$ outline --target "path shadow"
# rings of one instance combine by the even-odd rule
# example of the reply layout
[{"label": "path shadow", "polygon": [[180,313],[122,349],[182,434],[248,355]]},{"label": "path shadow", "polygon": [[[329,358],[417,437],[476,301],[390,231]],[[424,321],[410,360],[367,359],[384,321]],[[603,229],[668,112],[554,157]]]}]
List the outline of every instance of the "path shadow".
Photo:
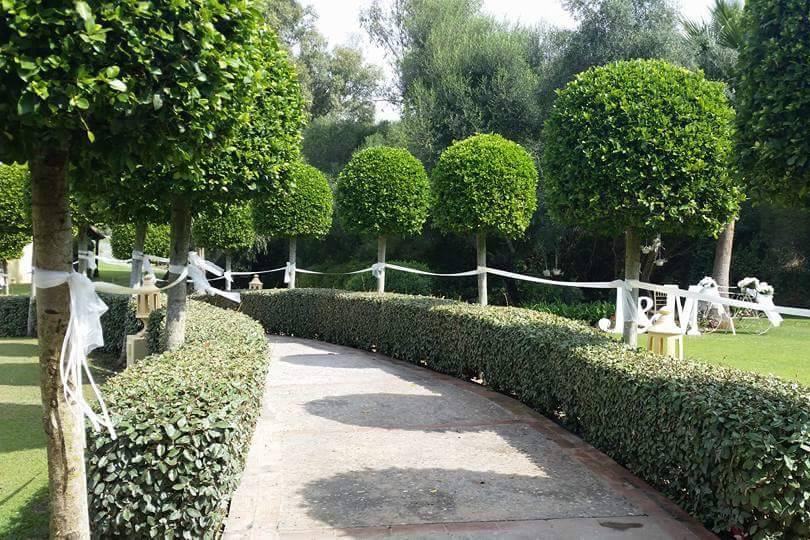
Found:
[{"label": "path shadow", "polygon": [[593,491],[591,486],[578,487],[569,483],[561,484],[559,480],[541,476],[501,474],[493,472],[435,468],[388,468],[380,470],[367,469],[343,473],[310,482],[301,488],[300,493],[306,506],[305,510],[312,519],[336,528],[348,528],[400,524],[434,523],[439,522],[449,523],[516,520],[567,518],[593,516],[596,505],[602,516],[624,516],[641,514],[619,497],[612,497],[606,492]]}]

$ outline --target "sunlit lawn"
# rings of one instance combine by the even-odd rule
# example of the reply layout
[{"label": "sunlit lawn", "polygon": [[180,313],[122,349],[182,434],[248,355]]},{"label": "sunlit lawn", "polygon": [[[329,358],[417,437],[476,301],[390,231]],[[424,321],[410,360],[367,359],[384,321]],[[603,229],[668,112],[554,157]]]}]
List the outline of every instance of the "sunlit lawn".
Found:
[{"label": "sunlit lawn", "polygon": [[[99,261],[99,277],[94,279],[118,284],[128,286],[130,277],[130,267],[123,265],[113,265]],[[10,284],[10,293],[20,295],[28,295],[30,291],[30,284]]]},{"label": "sunlit lawn", "polygon": [[[44,433],[42,422],[36,341],[30,338],[0,339],[0,538],[47,538],[48,519],[46,486],[47,482],[47,471]],[[94,377],[102,380],[108,372],[94,368]]]}]

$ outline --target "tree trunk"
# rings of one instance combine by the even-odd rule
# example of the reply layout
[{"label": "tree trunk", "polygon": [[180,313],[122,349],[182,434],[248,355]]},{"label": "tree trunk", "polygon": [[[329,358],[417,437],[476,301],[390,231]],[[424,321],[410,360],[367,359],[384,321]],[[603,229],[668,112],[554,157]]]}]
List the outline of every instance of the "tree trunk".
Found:
[{"label": "tree trunk", "polygon": [[[35,264],[32,264],[31,287],[30,289],[28,311],[26,336],[31,337],[36,337],[35,327],[36,315],[36,289],[33,284],[34,276],[36,271]],[[37,254],[36,239],[34,239],[32,243],[32,263],[36,261]]]},{"label": "tree trunk", "polygon": [[[640,273],[640,238],[638,232],[629,228],[625,234],[625,280],[638,280]],[[633,318],[631,313],[625,313],[625,317],[623,331],[623,339],[626,344],[633,348],[637,347],[638,333],[637,320]],[[638,306],[639,290],[635,287],[631,292],[631,300],[634,305]]]},{"label": "tree trunk", "polygon": [[[232,257],[230,251],[226,251],[225,256],[225,272],[231,272],[232,266]],[[226,291],[232,291],[232,285],[231,281],[226,279],[225,284]]]},{"label": "tree trunk", "polygon": [[[478,232],[476,236],[477,264],[478,269],[480,270],[486,267],[487,263],[486,242],[486,234],[483,232]],[[488,306],[487,283],[487,276],[486,272],[482,272],[477,275],[478,283],[478,290],[479,304],[482,306]]]},{"label": "tree trunk", "polygon": [[84,275],[88,275],[88,260],[82,256],[83,252],[87,252],[88,242],[88,227],[85,223],[78,226],[77,249],[79,255],[78,262],[78,272]]},{"label": "tree trunk", "polygon": [[[143,253],[147,231],[147,223],[135,223],[135,230],[133,248],[133,252],[137,251]],[[133,258],[131,264],[130,287],[134,287],[140,283],[141,283],[143,270],[143,259],[137,260]]]},{"label": "tree trunk", "polygon": [[730,274],[734,235],[735,229],[735,221],[733,218],[726,226],[718,238],[715,253],[713,269],[713,278],[717,283],[723,295],[727,297],[727,289],[730,284]]},{"label": "tree trunk", "polygon": [[[65,400],[59,373],[60,353],[70,314],[70,295],[68,284],[39,290],[36,304],[39,342],[40,380],[44,427],[46,435],[50,501],[50,538],[86,539],[90,537],[84,457],[85,432],[84,417],[76,414]],[[67,152],[56,149],[48,149],[37,155],[31,162],[32,214],[34,242],[36,246],[34,264],[37,269],[65,272],[72,271],[72,237],[67,178]]]},{"label": "tree trunk", "polygon": [[8,262],[4,260],[2,263],[2,272],[5,276],[4,285],[4,294],[9,296],[10,292],[10,277],[8,273]]},{"label": "tree trunk", "polygon": [[[191,220],[190,205],[187,198],[175,195],[172,199],[171,220],[170,271],[167,279],[171,282],[179,276],[181,268],[187,266],[191,226]],[[185,333],[187,290],[185,284],[180,284],[168,290],[168,300],[166,318],[167,350],[173,350],[178,348],[184,343]]]},{"label": "tree trunk", "polygon": [[[386,259],[386,237],[382,235],[378,237],[378,242],[377,263],[385,265]],[[385,268],[383,267],[380,271],[379,276],[377,279],[377,292],[381,294],[385,292]]]},{"label": "tree trunk", "polygon": [[[289,253],[288,260],[291,264],[296,265],[297,261],[297,240],[294,236],[289,238]],[[289,289],[295,289],[296,285],[296,272],[290,272],[290,280],[287,285]]]}]

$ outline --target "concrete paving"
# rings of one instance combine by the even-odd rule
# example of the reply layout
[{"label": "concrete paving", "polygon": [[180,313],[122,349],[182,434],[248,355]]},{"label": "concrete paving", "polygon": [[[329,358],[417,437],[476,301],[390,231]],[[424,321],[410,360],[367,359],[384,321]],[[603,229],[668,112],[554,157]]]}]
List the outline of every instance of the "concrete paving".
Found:
[{"label": "concrete paving", "polygon": [[224,535],[225,539],[319,538],[354,537],[370,538],[671,539],[714,538],[711,534],[651,488],[592,447],[512,399],[481,387],[379,355],[309,340],[270,336],[274,350],[263,405],[241,483],[233,498]]}]

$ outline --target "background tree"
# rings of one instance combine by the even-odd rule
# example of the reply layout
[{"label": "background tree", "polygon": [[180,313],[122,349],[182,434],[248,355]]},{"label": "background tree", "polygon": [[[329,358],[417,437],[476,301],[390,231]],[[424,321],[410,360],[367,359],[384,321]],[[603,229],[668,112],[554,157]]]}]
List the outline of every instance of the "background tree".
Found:
[{"label": "background tree", "polygon": [[[254,70],[246,55],[246,45],[255,34],[257,18],[247,1],[237,0],[226,4],[205,0],[192,4],[146,3],[134,0],[77,1],[56,6],[41,0],[7,0],[0,11],[0,35],[4,36],[0,59],[0,160],[28,162],[31,173],[32,211],[36,268],[68,273],[71,269],[71,222],[67,176],[69,163],[77,167],[77,179],[83,183],[98,180],[92,162],[104,164],[105,170],[134,169],[136,162],[153,167],[158,161],[171,165],[176,174],[164,180],[169,185],[195,176],[193,166],[212,139],[217,139],[221,122],[241,110],[238,98],[250,94],[239,87],[253,82]],[[69,292],[67,284],[38,291],[37,307],[42,397],[49,466],[50,526],[51,537],[87,538],[89,531],[84,463],[84,423],[65,400],[58,367],[59,354],[69,315]],[[117,182],[104,187],[109,191],[133,189],[133,184]]]},{"label": "background tree", "polygon": [[2,265],[1,272],[6,275],[4,281],[7,294],[9,289],[9,282],[7,260],[21,258],[23,249],[31,240],[30,203],[30,182],[28,169],[25,165],[0,163],[0,261]]},{"label": "background tree", "polygon": [[168,257],[170,250],[170,228],[168,224],[157,224],[149,223],[144,225],[129,223],[117,225],[112,225],[110,243],[113,256],[120,259],[130,258],[134,246],[138,244],[136,237],[140,234],[139,229],[144,228],[143,239],[140,250],[147,254],[162,257]]},{"label": "background tree", "polygon": [[808,28],[808,4],[801,0],[748,0],[745,6],[745,32],[739,67],[737,134],[741,165],[749,181],[748,189],[754,193],[791,206],[810,208],[810,135],[806,126],[810,113],[810,93],[806,84],[810,77],[810,32]]},{"label": "background tree", "polygon": [[[297,238],[302,237],[322,238],[330,231],[333,218],[333,199],[332,190],[326,178],[318,169],[304,163],[297,163],[291,167],[287,173],[290,177],[293,187],[289,192],[282,195],[254,201],[253,214],[257,234],[262,235],[287,238],[289,242],[289,262],[295,265],[297,261]],[[288,288],[295,288],[295,272],[291,272]]]},{"label": "background tree", "polygon": [[[481,268],[486,267],[486,235],[496,235],[508,238],[517,238],[526,230],[537,207],[536,193],[538,174],[532,158],[523,147],[498,135],[477,135],[454,144],[442,153],[432,173],[432,184],[434,196],[433,213],[436,226],[442,230],[458,234],[476,234],[477,266]],[[479,273],[478,280],[480,305],[487,306],[487,273]]]},{"label": "background tree", "polygon": [[[424,167],[411,153],[404,149],[379,146],[365,149],[356,153],[339,175],[336,192],[336,201],[340,220],[347,230],[365,234],[372,234],[378,237],[378,263],[386,263],[386,236],[419,234],[428,215],[430,187]],[[384,292],[385,275],[383,270],[378,279],[378,292]]]},{"label": "background tree", "polygon": [[[697,64],[709,79],[727,83],[727,92],[733,104],[738,51],[741,47],[744,32],[742,3],[735,0],[715,0],[711,13],[711,19],[707,22],[683,21],[687,44],[693,52]],[[730,278],[735,226],[738,216],[734,216],[719,235],[715,249],[712,276],[723,291],[730,286]]]},{"label": "background tree", "polygon": [[[625,233],[625,279],[638,279],[640,267],[640,240],[642,234],[681,233],[691,235],[717,235],[739,208],[741,193],[730,172],[733,111],[728,104],[723,84],[708,81],[701,75],[656,59],[619,62],[585,71],[561,91],[544,131],[546,146],[543,158],[543,190],[553,217],[563,222],[577,224],[605,234]],[[637,327],[634,320],[627,320],[624,329],[625,343],[636,346]],[[637,301],[638,291],[633,289],[633,301]]]},{"label": "background tree", "polygon": [[[232,266],[232,256],[235,251],[246,250],[252,247],[256,239],[251,204],[242,204],[229,205],[213,205],[197,215],[193,223],[193,237],[197,247],[201,247],[222,252],[225,257],[225,270],[230,273]],[[226,279],[226,290],[231,290],[231,282]]]}]

